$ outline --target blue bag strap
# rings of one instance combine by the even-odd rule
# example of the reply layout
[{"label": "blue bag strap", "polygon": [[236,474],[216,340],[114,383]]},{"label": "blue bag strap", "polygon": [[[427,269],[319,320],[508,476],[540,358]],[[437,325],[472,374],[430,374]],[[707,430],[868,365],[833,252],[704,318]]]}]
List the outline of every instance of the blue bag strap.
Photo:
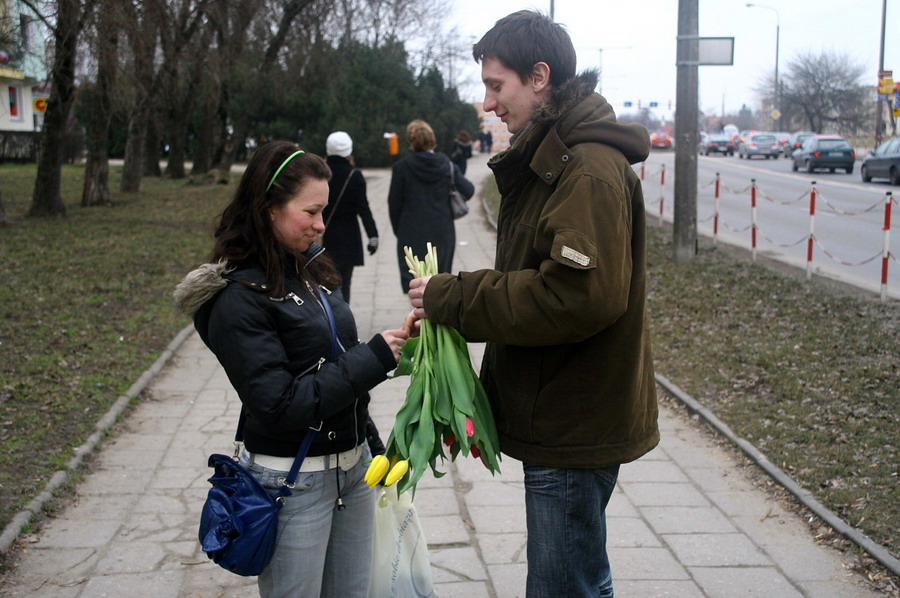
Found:
[{"label": "blue bag strap", "polygon": [[339,344],[337,335],[335,319],[327,296],[320,286],[319,289],[320,299],[327,318],[331,334],[332,341],[331,360],[334,361],[337,357]]},{"label": "blue bag strap", "polygon": [[[321,427],[321,423],[319,428],[309,428],[304,436],[293,463],[282,489],[293,487],[300,468],[309,450],[317,432]],[[319,287],[321,302],[327,318],[331,334],[331,358],[333,362],[336,358],[339,346],[334,315],[327,297],[323,290]],[[235,435],[235,447],[243,442],[243,433],[246,422],[246,414],[242,408]]]},{"label": "blue bag strap", "polygon": [[[284,486],[292,487],[301,466],[317,433],[321,428],[321,423],[319,428],[309,428],[304,436],[293,463],[285,482]],[[236,451],[239,444],[243,442],[243,432],[246,421],[246,414],[242,408],[240,415],[235,436]]]}]

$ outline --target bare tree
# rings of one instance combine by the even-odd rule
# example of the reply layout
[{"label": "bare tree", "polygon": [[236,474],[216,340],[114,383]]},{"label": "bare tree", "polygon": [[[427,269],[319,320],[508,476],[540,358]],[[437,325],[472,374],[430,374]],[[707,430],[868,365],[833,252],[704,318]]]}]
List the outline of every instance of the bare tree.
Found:
[{"label": "bare tree", "polygon": [[233,83],[239,79],[238,65],[242,60],[251,35],[250,25],[265,5],[259,0],[230,0],[213,2],[208,9],[209,26],[212,30],[211,41],[212,49],[209,56],[209,68],[205,70],[199,90],[203,99],[202,116],[196,140],[193,161],[192,176],[206,173],[221,156],[228,123],[228,107]]},{"label": "bare tree", "polygon": [[[265,51],[256,72],[256,76],[251,79],[243,76],[233,81],[233,88],[242,87],[241,92],[245,95],[249,92],[259,95],[261,89],[259,82],[267,81],[286,40],[294,21],[305,8],[313,4],[314,0],[289,0],[283,5],[277,27],[272,35],[265,43]],[[233,130],[232,134],[221,154],[220,162],[218,168],[227,173],[233,164],[240,149],[252,128],[255,120],[253,113],[249,109],[233,115],[231,122]]]},{"label": "bare tree", "polygon": [[44,23],[52,33],[54,45],[54,54],[50,71],[51,94],[48,101],[41,138],[37,173],[31,205],[26,215],[40,217],[65,215],[66,209],[61,196],[61,171],[63,160],[63,140],[66,126],[75,96],[75,70],[78,39],[91,12],[94,4],[93,0],[57,0],[55,14],[45,15],[33,0],[22,0]]},{"label": "bare tree", "polygon": [[865,88],[860,82],[866,70],[864,66],[856,62],[847,54],[826,51],[819,54],[809,52],[799,54],[788,63],[783,84],[782,99],[788,110],[802,116],[810,131],[823,132],[831,128],[843,133],[854,133],[862,126],[869,112]]},{"label": "bare tree", "polygon": [[121,23],[118,18],[119,0],[98,0],[98,14],[95,43],[97,59],[97,69],[95,91],[95,97],[85,129],[87,144],[87,153],[81,206],[112,205],[108,183],[109,168],[108,153],[109,132],[112,113],[112,98],[118,66],[118,42]]},{"label": "bare tree", "polygon": [[143,173],[147,130],[154,98],[156,77],[154,60],[162,11],[164,10],[164,0],[127,0],[121,2],[125,23],[125,32],[128,38],[131,54],[131,67],[132,108],[129,115],[124,165],[120,188],[124,192],[140,192]]},{"label": "bare tree", "polygon": [[166,173],[170,178],[184,178],[188,128],[196,100],[196,93],[207,59],[213,28],[204,25],[208,0],[182,0],[174,3],[164,15],[165,19],[160,35],[163,60],[160,75],[161,100],[159,104],[169,149]]}]

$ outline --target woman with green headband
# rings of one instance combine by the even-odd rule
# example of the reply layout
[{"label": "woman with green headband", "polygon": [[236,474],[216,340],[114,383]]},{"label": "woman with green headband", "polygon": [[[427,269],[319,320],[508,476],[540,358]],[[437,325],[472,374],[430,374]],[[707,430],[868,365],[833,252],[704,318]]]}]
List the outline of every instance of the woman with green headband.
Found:
[{"label": "woman with green headband", "polygon": [[191,315],[202,340],[215,354],[241,400],[246,420],[241,461],[265,487],[276,490],[289,469],[308,429],[317,430],[293,490],[279,514],[278,541],[273,559],[257,580],[262,597],[366,596],[373,538],[375,492],[363,481],[371,452],[367,437],[377,435],[368,416],[369,390],[386,379],[398,363],[400,349],[414,328],[412,313],[399,329],[381,332],[366,343],[359,343],[353,315],[341,295],[339,276],[315,238],[324,228],[322,212],[328,202],[330,170],[323,159],[287,142],[272,142],[257,149],[218,225],[210,263],[190,273],[176,290],[176,302]]}]

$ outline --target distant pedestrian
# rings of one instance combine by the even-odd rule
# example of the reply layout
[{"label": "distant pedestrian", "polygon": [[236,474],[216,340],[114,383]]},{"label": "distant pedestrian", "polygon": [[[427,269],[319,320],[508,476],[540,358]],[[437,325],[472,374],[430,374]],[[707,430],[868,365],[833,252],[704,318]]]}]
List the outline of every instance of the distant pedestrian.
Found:
[{"label": "distant pedestrian", "polygon": [[364,265],[364,256],[359,223],[360,219],[368,237],[367,248],[369,255],[373,255],[379,247],[379,233],[368,202],[366,181],[361,171],[354,168],[352,139],[346,132],[336,131],[329,135],[326,141],[327,162],[333,174],[329,182],[329,202],[322,215],[326,223],[323,243],[329,256],[333,260],[342,280],[342,291],[345,301],[349,304],[352,275],[354,267]]},{"label": "distant pedestrian", "polygon": [[450,154],[450,159],[459,169],[463,176],[466,172],[467,166],[467,160],[472,157],[472,144],[469,132],[465,130],[461,130],[454,141]]},{"label": "distant pedestrian", "polygon": [[455,227],[449,200],[451,180],[467,200],[474,194],[474,186],[444,154],[435,151],[436,139],[432,128],[424,120],[413,120],[407,127],[407,138],[410,152],[393,166],[388,201],[390,219],[393,231],[397,239],[397,255],[402,289],[405,294],[409,289],[408,285],[412,277],[405,262],[404,247],[408,245],[417,256],[424,256],[427,250],[426,246],[429,241],[438,249],[439,268],[441,272],[451,272],[456,241]]},{"label": "distant pedestrian", "polygon": [[501,191],[495,268],[417,278],[411,282],[409,296],[417,316],[457,328],[467,339],[487,342],[480,376],[493,408],[502,452],[523,462],[527,529],[527,598],[613,597],[612,574],[606,550],[606,508],[615,486],[620,464],[638,459],[660,442],[646,303],[645,208],[640,181],[631,165],[649,156],[649,139],[645,127],[618,122],[611,106],[595,90],[599,74],[589,71],[576,76],[576,52],[567,31],[540,13],[522,10],[501,19],[472,49],[485,85],[484,109],[498,115],[514,135],[511,147],[488,161]]},{"label": "distant pedestrian", "polygon": [[339,289],[339,276],[321,246],[313,241],[324,228],[322,212],[328,200],[330,171],[325,160],[284,141],[264,144],[253,155],[231,201],[222,214],[215,235],[212,262],[190,273],[176,290],[176,299],[183,310],[191,314],[201,339],[217,357],[239,397],[246,417],[240,461],[268,490],[279,489],[303,439],[311,427],[315,436],[299,475],[278,516],[278,535],[273,559],[257,579],[261,597],[367,596],[374,528],[375,491],[363,480],[370,458],[368,414],[369,390],[384,380],[395,367],[414,323],[411,314],[401,328],[376,334],[366,343],[359,343],[355,320]]},{"label": "distant pedestrian", "polygon": [[481,153],[491,153],[493,144],[492,133],[488,130],[484,130],[481,135]]}]

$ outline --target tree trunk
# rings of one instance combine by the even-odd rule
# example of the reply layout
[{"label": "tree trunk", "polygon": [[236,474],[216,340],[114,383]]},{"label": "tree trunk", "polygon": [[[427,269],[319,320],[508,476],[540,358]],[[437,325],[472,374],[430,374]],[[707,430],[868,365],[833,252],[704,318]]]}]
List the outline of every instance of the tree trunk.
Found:
[{"label": "tree trunk", "polygon": [[169,178],[176,179],[181,179],[186,177],[185,165],[186,155],[186,146],[190,115],[190,110],[185,110],[171,115],[169,131],[169,150],[165,173]]},{"label": "tree trunk", "polygon": [[108,182],[109,169],[108,158],[109,129],[112,114],[111,101],[117,66],[117,53],[118,35],[112,23],[112,14],[115,0],[109,3],[104,2],[101,6],[100,21],[98,28],[98,64],[96,100],[90,121],[86,127],[87,157],[85,166],[84,183],[81,205],[85,207],[112,205]]},{"label": "tree trunk", "polygon": [[121,185],[121,192],[139,192],[141,187],[146,139],[146,116],[149,112],[149,108],[146,104],[146,100],[139,99],[138,104],[132,112],[129,119],[125,149],[124,164]]},{"label": "tree trunk", "polygon": [[144,164],[143,171],[144,176],[161,177],[162,173],[160,166],[161,156],[161,142],[158,127],[154,121],[149,118],[149,112],[146,124],[145,149],[143,164]]},{"label": "tree trunk", "polygon": [[63,139],[68,118],[75,95],[75,72],[77,41],[80,30],[79,18],[81,9],[81,0],[59,0],[57,21],[54,33],[55,50],[51,72],[52,91],[48,102],[41,139],[41,147],[35,184],[32,200],[27,216],[38,217],[65,215],[66,209],[61,196],[61,171],[63,160]]},{"label": "tree trunk", "polygon": [[220,123],[220,87],[214,82],[209,80],[208,89],[202,120],[197,134],[193,156],[193,163],[191,172],[192,176],[203,174],[209,171],[213,163],[213,151],[218,146],[219,140],[218,132]]},{"label": "tree trunk", "polygon": [[129,116],[124,165],[121,186],[122,192],[138,192],[141,188],[141,179],[144,171],[147,139],[147,129],[155,96],[157,92],[154,67],[154,56],[157,49],[157,43],[161,4],[155,1],[145,1],[138,7],[129,2],[122,3],[121,7],[127,11],[128,24],[126,28],[133,53],[133,70],[135,90],[135,103]]}]

